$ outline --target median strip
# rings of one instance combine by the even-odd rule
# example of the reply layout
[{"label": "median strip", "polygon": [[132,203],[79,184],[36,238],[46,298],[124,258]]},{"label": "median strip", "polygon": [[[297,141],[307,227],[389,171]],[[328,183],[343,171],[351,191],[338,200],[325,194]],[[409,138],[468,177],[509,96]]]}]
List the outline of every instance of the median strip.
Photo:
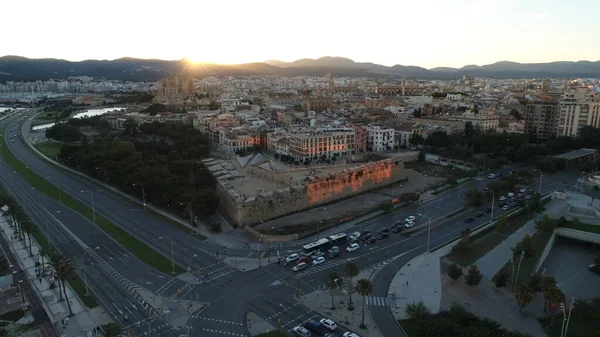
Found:
[{"label": "median strip", "polygon": [[[73,198],[67,193],[61,193],[60,198],[58,193],[57,186],[50,183],[35,173],[15,157],[6,144],[4,134],[7,130],[10,124],[7,124],[3,129],[3,134],[0,138],[0,153],[11,167],[34,187],[48,196],[60,202],[66,206],[97,224],[101,229],[143,262],[152,267],[164,273],[170,273],[172,270],[171,261],[148,246],[121,228],[100,215],[96,215],[96,221],[93,221],[93,217],[92,210],[86,205]],[[177,265],[176,272],[180,273],[185,270]]]}]

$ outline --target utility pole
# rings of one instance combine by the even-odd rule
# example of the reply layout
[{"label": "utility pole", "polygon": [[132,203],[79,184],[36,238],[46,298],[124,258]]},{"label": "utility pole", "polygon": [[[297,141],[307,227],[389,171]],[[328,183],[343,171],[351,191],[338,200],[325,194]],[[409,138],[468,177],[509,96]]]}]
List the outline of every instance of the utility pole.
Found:
[{"label": "utility pole", "polygon": [[515,279],[515,284],[513,286],[513,290],[515,286],[516,288],[516,283],[517,285],[520,270],[521,264],[524,258],[524,254],[525,254],[524,250],[522,250],[520,255],[519,262]]}]

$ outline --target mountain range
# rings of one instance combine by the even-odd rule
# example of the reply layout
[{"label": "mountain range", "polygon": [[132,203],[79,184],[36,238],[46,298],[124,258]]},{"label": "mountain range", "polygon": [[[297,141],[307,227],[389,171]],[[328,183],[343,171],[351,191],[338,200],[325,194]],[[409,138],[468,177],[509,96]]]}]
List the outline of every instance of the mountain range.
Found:
[{"label": "mountain range", "polygon": [[340,57],[323,57],[316,59],[302,59],[292,62],[270,61],[232,65],[225,65],[204,63],[194,64],[185,59],[174,61],[151,59],[124,58],[113,60],[90,60],[75,62],[58,59],[32,59],[16,56],[0,56],[0,81],[6,81],[62,79],[72,76],[89,76],[128,81],[154,81],[174,73],[184,72],[198,78],[209,76],[239,76],[262,75],[297,76],[323,76],[326,72],[338,77],[348,76],[355,77],[397,78],[404,77],[415,79],[455,79],[467,75],[479,77],[504,78],[600,78],[600,61],[582,61],[572,62],[562,61],[547,63],[521,63],[504,61],[482,66],[470,65],[459,68],[441,67],[429,69],[416,66],[395,65],[390,67],[373,63],[363,63]]}]

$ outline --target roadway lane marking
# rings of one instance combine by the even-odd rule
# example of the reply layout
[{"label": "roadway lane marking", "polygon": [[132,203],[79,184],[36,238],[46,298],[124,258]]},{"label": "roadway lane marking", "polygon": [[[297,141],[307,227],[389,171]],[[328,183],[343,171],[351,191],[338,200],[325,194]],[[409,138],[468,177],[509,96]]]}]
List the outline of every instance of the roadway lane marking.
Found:
[{"label": "roadway lane marking", "polygon": [[221,334],[234,336],[239,337],[247,337],[247,335],[243,334],[234,333],[225,331],[216,330],[204,328],[202,328],[202,330],[208,332]]},{"label": "roadway lane marking", "polygon": [[246,258],[250,258],[250,257],[254,252],[255,251],[251,251]]},{"label": "roadway lane marking", "polygon": [[221,323],[239,326],[244,326],[244,323],[240,323],[231,321],[216,319],[215,318],[201,317],[199,315],[193,316],[191,316],[197,319],[205,320],[208,321]]}]

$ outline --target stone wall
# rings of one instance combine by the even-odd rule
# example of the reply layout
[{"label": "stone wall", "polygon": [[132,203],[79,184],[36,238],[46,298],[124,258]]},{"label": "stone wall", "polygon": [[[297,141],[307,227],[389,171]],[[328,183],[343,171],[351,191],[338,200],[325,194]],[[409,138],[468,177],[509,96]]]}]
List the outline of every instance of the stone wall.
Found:
[{"label": "stone wall", "polygon": [[262,192],[255,197],[245,198],[237,193],[229,181],[225,180],[219,180],[217,190],[220,197],[221,206],[233,222],[239,225],[252,225],[270,219],[328,203],[333,201],[363,193],[372,189],[384,186],[405,178],[405,172],[403,163],[399,161],[395,162],[389,159],[356,166],[345,169],[341,172],[324,177],[307,177],[302,183],[274,191]]}]

